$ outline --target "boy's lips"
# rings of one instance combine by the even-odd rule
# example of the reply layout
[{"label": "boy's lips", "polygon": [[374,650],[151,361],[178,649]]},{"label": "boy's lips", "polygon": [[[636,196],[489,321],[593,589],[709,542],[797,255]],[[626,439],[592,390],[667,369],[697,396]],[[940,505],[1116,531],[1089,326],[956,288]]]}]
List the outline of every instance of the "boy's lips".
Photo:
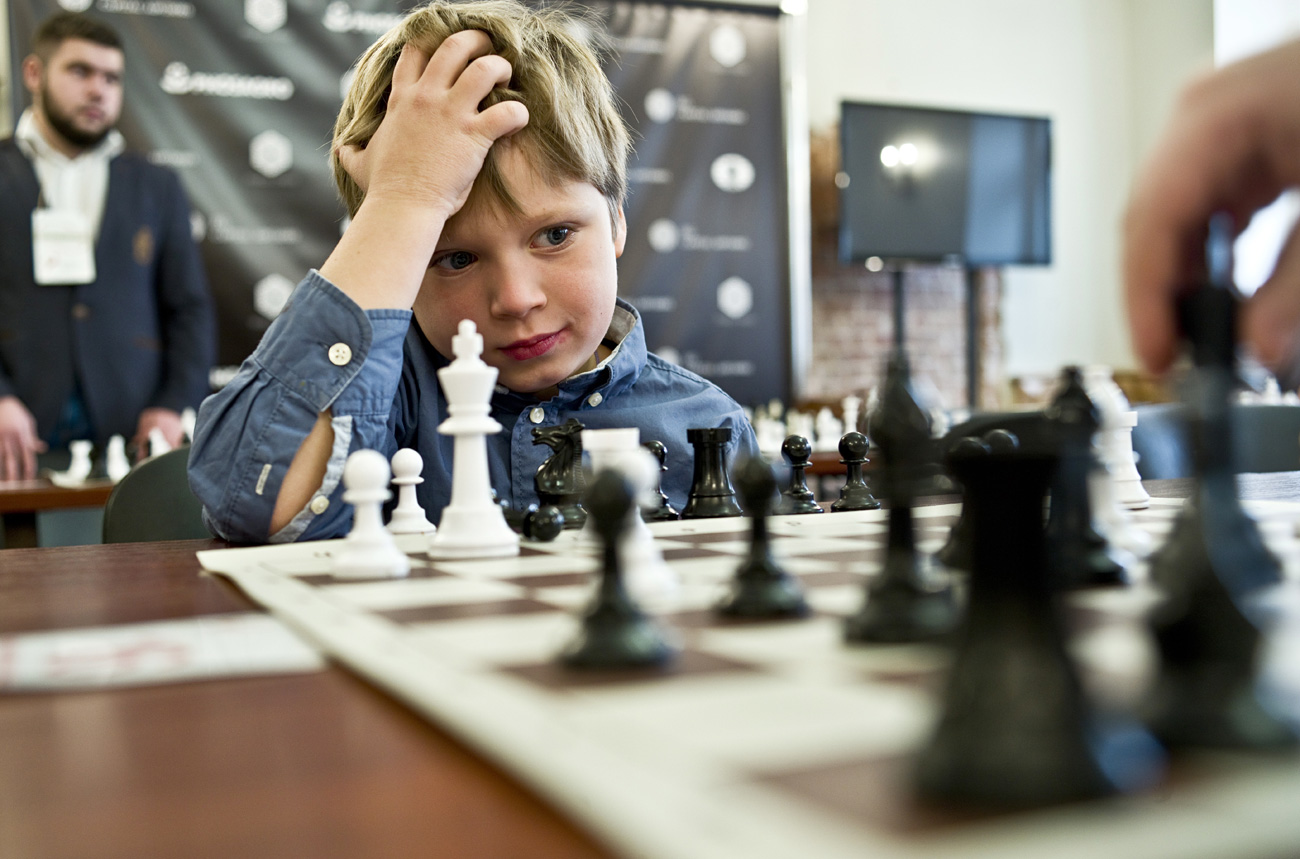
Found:
[{"label": "boy's lips", "polygon": [[563,330],[561,330],[530,338],[518,340],[500,348],[500,351],[516,361],[523,361],[538,357],[547,353],[560,341]]}]

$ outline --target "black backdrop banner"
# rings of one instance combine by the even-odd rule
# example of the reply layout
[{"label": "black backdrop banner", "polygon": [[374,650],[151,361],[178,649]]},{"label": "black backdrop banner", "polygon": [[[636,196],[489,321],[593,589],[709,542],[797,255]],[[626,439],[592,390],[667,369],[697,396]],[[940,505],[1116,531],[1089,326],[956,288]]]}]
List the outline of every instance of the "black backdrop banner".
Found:
[{"label": "black backdrop banner", "polygon": [[[219,314],[220,354],[213,384],[220,385],[252,350],[305,271],[324,262],[346,223],[327,166],[330,132],[354,63],[365,49],[418,3],[377,0],[246,0],[242,3],[172,0],[9,0],[14,118],[28,104],[19,69],[36,24],[59,9],[90,12],[104,18],[122,34],[127,57],[125,109],[120,127],[129,145],[179,173],[194,207],[193,228],[202,249]],[[637,147],[630,165],[627,245],[620,263],[620,293],[642,310],[650,349],[713,380],[746,405],[791,393],[788,184],[781,91],[781,15],[774,7],[584,1],[605,22],[615,50],[606,68],[621,98]]]}]

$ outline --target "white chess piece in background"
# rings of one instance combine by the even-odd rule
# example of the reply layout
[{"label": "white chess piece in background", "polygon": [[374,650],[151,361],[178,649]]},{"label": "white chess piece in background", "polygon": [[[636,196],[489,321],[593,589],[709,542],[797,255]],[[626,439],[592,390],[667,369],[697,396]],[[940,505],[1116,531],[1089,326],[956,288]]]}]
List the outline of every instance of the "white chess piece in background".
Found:
[{"label": "white chess piece in background", "polygon": [[[654,612],[666,610],[674,604],[680,592],[680,578],[666,563],[649,527],[640,514],[642,509],[657,506],[658,498],[655,492],[659,478],[659,465],[653,455],[640,445],[640,434],[637,428],[582,430],[583,448],[590,458],[593,478],[605,469],[615,470],[627,480],[634,494],[634,501],[619,548],[619,556],[623,567],[626,586],[633,598],[646,609]],[[592,545],[599,544],[600,539],[596,533],[593,518],[589,515],[579,538]]]},{"label": "white chess piece in background", "polygon": [[460,322],[452,343],[455,360],[437,372],[448,406],[449,418],[438,426],[438,433],[454,436],[453,482],[450,502],[441,515],[441,526],[429,539],[428,553],[438,558],[511,556],[519,554],[519,536],[509,528],[499,505],[492,498],[485,437],[503,429],[489,414],[489,402],[498,371],[481,360],[483,340],[472,320],[465,319]]},{"label": "white chess piece in background", "polygon": [[1138,420],[1137,412],[1131,409],[1125,395],[1113,378],[1110,368],[1102,365],[1092,365],[1084,368],[1083,375],[1085,390],[1099,412],[1101,423],[1097,436],[1096,447],[1099,458],[1110,473],[1118,502],[1131,510],[1148,508],[1151,497],[1142,485],[1132,445],[1132,431]]},{"label": "white chess piece in background", "polygon": [[343,470],[344,501],[354,506],[353,525],[332,564],[335,575],[354,578],[389,578],[406,576],[410,569],[410,560],[396,545],[393,535],[384,529],[381,508],[390,495],[387,488],[390,472],[388,460],[379,451],[360,449],[349,455]]},{"label": "white chess piece in background", "polygon": [[190,406],[182,410],[180,418],[184,437],[184,443],[190,443],[193,441],[197,419],[196,410]]},{"label": "white chess piece in background", "polygon": [[64,488],[74,487],[83,484],[89,477],[93,469],[91,455],[93,444],[90,440],[74,440],[69,443],[69,449],[71,453],[71,460],[68,468],[63,471],[53,471],[48,474],[48,478],[54,485]]},{"label": "white chess piece in background", "polygon": [[409,448],[401,448],[392,457],[392,483],[398,487],[398,502],[393,511],[387,527],[390,532],[396,534],[419,533],[433,533],[437,529],[427,518],[424,510],[418,502],[415,487],[424,482],[421,475],[423,464],[422,458],[416,450]]},{"label": "white chess piece in background", "polygon": [[817,451],[836,451],[841,437],[844,432],[844,425],[833,413],[829,407],[822,407],[817,413],[815,425],[816,438],[813,444],[813,449]]},{"label": "white chess piece in background", "polygon": [[148,457],[155,457],[168,452],[173,449],[167,441],[161,429],[156,427],[149,431],[147,440],[148,446]]},{"label": "white chess piece in background", "polygon": [[109,441],[105,456],[105,473],[110,480],[115,483],[121,480],[131,469],[131,465],[125,451],[125,438],[120,435],[113,435]]}]

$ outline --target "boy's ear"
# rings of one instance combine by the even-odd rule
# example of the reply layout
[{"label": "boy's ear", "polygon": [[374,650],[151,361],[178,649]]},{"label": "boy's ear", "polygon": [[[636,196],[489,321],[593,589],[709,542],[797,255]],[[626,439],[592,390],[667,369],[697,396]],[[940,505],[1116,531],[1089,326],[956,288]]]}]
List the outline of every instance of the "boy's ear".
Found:
[{"label": "boy's ear", "polygon": [[627,231],[626,222],[623,207],[620,205],[617,211],[617,217],[614,226],[614,231],[613,240],[616,258],[621,257],[625,246]]}]

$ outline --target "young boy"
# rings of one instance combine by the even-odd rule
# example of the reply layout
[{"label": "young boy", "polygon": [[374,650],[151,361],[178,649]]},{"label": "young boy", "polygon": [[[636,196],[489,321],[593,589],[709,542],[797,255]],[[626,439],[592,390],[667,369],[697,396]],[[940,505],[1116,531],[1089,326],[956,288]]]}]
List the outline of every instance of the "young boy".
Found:
[{"label": "young boy", "polygon": [[370,447],[391,456],[400,446],[416,448],[425,461],[418,499],[435,522],[450,499],[453,441],[436,432],[448,409],[434,372],[448,363],[459,320],[473,319],[484,341],[483,360],[500,371],[490,413],[505,429],[487,438],[491,484],[517,509],[537,500],[533,476],[551,449],[533,444],[532,429],[576,417],[588,428],[639,427],[643,440],[659,439],[670,451],[662,488],[680,510],[693,477],[693,451],[685,438],[688,427],[728,426],[734,431],[727,456],[758,452],[753,433],[739,406],[716,386],[647,352],[643,327],[635,309],[617,298],[616,262],[627,238],[623,210],[629,137],[608,82],[576,21],[555,10],[532,10],[512,0],[436,3],[419,8],[366,52],[335,126],[332,166],[353,221],[319,272],[310,272],[232,383],[203,403],[190,462],[191,485],[205,506],[210,527],[223,538],[241,541],[284,541],[340,536],[348,530],[351,510],[340,499],[342,466],[350,451]]}]

